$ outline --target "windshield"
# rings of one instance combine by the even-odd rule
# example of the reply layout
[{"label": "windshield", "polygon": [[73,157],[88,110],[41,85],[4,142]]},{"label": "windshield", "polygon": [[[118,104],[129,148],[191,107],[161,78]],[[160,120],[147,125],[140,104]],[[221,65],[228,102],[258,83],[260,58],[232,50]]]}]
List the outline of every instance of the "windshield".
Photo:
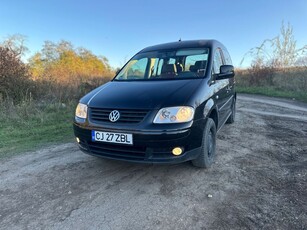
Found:
[{"label": "windshield", "polygon": [[198,78],[203,77],[206,71],[207,63],[208,59],[209,49],[207,48],[200,49],[183,49],[164,51],[156,51],[150,52],[140,53],[133,57],[117,75],[114,80],[120,81],[139,80],[171,79],[177,79]]}]

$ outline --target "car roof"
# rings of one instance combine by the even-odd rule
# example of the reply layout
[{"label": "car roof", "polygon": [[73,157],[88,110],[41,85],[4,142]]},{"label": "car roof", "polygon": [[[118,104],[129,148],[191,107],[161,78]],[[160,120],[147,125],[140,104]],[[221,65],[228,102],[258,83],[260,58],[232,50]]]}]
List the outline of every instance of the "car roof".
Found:
[{"label": "car roof", "polygon": [[203,47],[209,48],[213,48],[218,47],[225,48],[220,42],[216,40],[211,39],[209,40],[193,40],[181,41],[166,43],[152,46],[145,48],[138,53],[140,53],[152,51],[163,50],[177,49],[184,48],[205,48]]}]

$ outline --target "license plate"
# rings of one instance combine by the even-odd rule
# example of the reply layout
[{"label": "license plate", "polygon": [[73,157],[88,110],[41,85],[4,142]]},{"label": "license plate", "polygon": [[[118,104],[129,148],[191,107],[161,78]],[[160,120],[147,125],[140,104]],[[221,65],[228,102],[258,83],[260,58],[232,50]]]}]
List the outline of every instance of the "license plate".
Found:
[{"label": "license plate", "polygon": [[120,133],[106,132],[96,131],[92,130],[92,141],[96,141],[114,143],[125,144],[132,145],[133,143],[133,138],[132,134]]}]

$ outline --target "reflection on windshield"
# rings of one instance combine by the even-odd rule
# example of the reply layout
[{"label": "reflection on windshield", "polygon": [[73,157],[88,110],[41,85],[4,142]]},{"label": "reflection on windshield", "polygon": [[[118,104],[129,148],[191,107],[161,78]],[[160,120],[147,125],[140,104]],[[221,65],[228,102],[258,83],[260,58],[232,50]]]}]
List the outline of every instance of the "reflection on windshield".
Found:
[{"label": "reflection on windshield", "polygon": [[145,80],[168,79],[183,79],[192,78],[203,77],[206,71],[207,64],[209,51],[206,47],[203,49],[185,49],[166,51],[159,51],[142,53],[138,54],[132,58],[118,74],[115,79],[119,81],[136,80]]}]

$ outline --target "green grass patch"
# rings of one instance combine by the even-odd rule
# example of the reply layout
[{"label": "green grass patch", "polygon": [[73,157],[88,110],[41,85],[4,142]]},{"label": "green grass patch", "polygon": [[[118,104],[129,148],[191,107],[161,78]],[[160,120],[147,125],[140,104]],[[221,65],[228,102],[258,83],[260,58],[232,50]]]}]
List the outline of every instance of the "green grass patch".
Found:
[{"label": "green grass patch", "polygon": [[255,94],[263,95],[267,96],[276,97],[286,98],[293,99],[293,98],[300,101],[307,102],[307,89],[305,92],[299,91],[289,91],[281,90],[275,87],[267,87],[245,86],[237,86],[236,89],[238,93],[242,93]]},{"label": "green grass patch", "polygon": [[37,149],[51,144],[68,142],[74,140],[72,123],[74,115],[74,111],[75,105],[72,103],[68,105],[58,104],[50,104],[42,106],[35,105],[32,101],[32,103],[24,104],[17,106],[1,106],[0,117],[0,158],[6,157],[23,152]]}]

